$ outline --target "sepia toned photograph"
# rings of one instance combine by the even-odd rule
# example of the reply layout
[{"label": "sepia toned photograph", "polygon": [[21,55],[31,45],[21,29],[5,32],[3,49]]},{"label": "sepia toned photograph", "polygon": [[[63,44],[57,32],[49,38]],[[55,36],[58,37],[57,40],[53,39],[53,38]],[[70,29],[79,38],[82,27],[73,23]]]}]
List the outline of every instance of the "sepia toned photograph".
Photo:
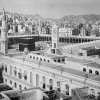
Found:
[{"label": "sepia toned photograph", "polygon": [[0,100],[100,100],[100,0],[0,0]]}]

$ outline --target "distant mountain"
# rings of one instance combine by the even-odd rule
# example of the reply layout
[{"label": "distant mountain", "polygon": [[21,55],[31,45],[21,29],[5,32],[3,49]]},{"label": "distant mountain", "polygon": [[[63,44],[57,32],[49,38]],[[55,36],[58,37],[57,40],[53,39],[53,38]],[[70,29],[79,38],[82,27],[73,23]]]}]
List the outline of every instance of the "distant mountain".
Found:
[{"label": "distant mountain", "polygon": [[75,15],[64,16],[64,17],[59,19],[60,22],[66,22],[73,23],[77,24],[83,21],[86,22],[91,22],[89,21],[95,22],[100,20],[100,15],[90,14],[86,15],[81,15],[73,16]]},{"label": "distant mountain", "polygon": [[[71,15],[65,16],[61,18],[57,19],[51,18],[45,18],[37,14],[33,15],[22,14],[16,13],[15,13],[20,19],[21,17],[30,19],[35,20],[49,21],[53,22],[51,21],[62,22],[66,23],[64,22],[68,23],[72,23],[77,24],[83,21],[86,22],[91,22],[89,21],[94,22],[95,22],[100,20],[100,15],[90,14],[82,15],[78,15],[74,16],[76,15]],[[11,14],[13,13],[7,12],[7,14]],[[0,12],[0,16],[2,13],[3,12]]]}]

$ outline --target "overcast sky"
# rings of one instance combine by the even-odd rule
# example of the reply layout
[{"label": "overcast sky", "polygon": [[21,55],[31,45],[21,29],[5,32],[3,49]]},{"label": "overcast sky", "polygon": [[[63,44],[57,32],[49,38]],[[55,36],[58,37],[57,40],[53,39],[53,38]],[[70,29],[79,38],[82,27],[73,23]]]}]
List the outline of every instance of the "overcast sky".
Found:
[{"label": "overcast sky", "polygon": [[1,11],[3,7],[4,7],[6,11],[15,12],[26,14],[38,14],[44,17],[48,17],[57,18],[63,17],[65,15],[74,15],[89,14],[100,14],[100,0],[0,0],[0,9]]}]

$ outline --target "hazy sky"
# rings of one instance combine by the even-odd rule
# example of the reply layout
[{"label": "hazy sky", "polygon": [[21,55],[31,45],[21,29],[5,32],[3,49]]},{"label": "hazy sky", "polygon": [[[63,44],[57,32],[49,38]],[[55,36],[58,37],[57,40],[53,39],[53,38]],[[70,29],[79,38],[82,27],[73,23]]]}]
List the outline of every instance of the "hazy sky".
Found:
[{"label": "hazy sky", "polygon": [[73,15],[88,14],[100,14],[100,0],[0,0],[0,9],[1,11],[3,7],[4,7],[6,11],[22,13],[27,14],[38,14],[44,17],[48,17],[57,18],[63,17],[65,15]]}]

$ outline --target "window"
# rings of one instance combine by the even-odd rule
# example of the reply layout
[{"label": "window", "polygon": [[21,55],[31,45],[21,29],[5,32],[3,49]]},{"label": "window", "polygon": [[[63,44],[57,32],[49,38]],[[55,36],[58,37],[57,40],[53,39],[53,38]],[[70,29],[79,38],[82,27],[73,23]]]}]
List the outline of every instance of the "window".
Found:
[{"label": "window", "polygon": [[59,88],[60,86],[60,82],[58,80],[57,85]]},{"label": "window", "polygon": [[2,70],[4,70],[4,66],[2,62]]},{"label": "window", "polygon": [[16,89],[17,87],[17,85],[15,81],[14,86]]},{"label": "window", "polygon": [[7,82],[7,79],[5,79],[5,82]]},{"label": "window", "polygon": [[39,86],[39,76],[40,75],[36,74],[36,86]]},{"label": "window", "polygon": [[90,89],[90,93],[91,95],[95,95],[95,90],[94,89]]},{"label": "window", "polygon": [[51,79],[49,79],[49,84],[53,84],[53,80]]},{"label": "window", "polygon": [[30,74],[30,83],[33,83],[33,75],[31,71]]},{"label": "window", "polygon": [[10,66],[10,75],[12,75],[12,68],[14,67]]},{"label": "window", "polygon": [[66,95],[69,95],[69,85],[67,84],[65,85],[66,91]]},{"label": "window", "polygon": [[18,76],[20,80],[22,77],[21,69],[19,69],[19,71]]},{"label": "window", "polygon": [[42,61],[42,58],[40,58],[40,61]]},{"label": "window", "polygon": [[31,58],[32,58],[31,54],[30,57]]},{"label": "window", "polygon": [[92,73],[92,70],[90,68],[89,73]]},{"label": "window", "polygon": [[86,68],[83,68],[83,71],[86,72]]},{"label": "window", "polygon": [[63,58],[62,61],[63,62],[66,60]]},{"label": "window", "polygon": [[28,72],[24,71],[24,79],[27,80],[27,73]]},{"label": "window", "polygon": [[5,71],[7,74],[7,65],[5,65]]},{"label": "window", "polygon": [[46,59],[43,60],[46,61]]},{"label": "window", "polygon": [[97,71],[95,71],[95,75],[99,75],[99,72]]},{"label": "window", "polygon": [[56,60],[53,61],[56,62]]},{"label": "window", "polygon": [[52,90],[53,88],[53,80],[51,79],[49,79],[49,89]]},{"label": "window", "polygon": [[58,62],[60,62],[60,59],[58,59]]},{"label": "window", "polygon": [[25,86],[24,89],[27,89]]},{"label": "window", "polygon": [[35,59],[34,55],[33,58],[34,59]]},{"label": "window", "polygon": [[54,48],[56,48],[56,43],[54,43]]},{"label": "window", "polygon": [[14,74],[16,77],[17,73],[17,69],[18,68],[14,67]]},{"label": "window", "polygon": [[44,75],[42,78],[43,85],[43,89],[47,88],[46,87],[45,80],[46,82],[45,77]]},{"label": "window", "polygon": [[12,84],[12,81],[10,79],[10,84]]},{"label": "window", "polygon": [[35,58],[38,60],[38,57]]},{"label": "window", "polygon": [[50,60],[47,60],[47,62],[50,62]]},{"label": "window", "polygon": [[19,84],[19,89],[22,90],[21,84],[20,86]]}]

